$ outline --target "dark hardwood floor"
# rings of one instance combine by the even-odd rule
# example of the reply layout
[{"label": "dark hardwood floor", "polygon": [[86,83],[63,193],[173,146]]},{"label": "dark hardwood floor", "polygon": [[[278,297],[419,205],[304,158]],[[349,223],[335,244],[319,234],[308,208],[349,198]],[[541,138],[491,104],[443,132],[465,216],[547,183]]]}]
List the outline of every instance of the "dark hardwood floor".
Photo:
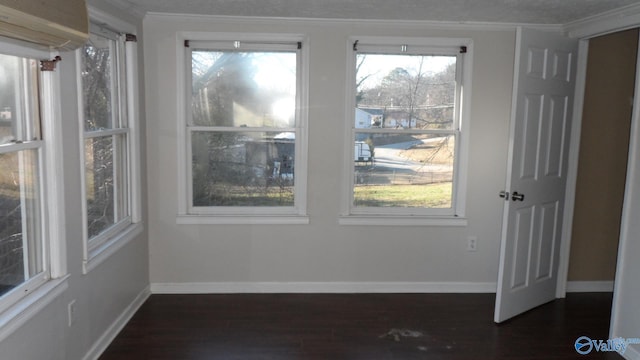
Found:
[{"label": "dark hardwood floor", "polygon": [[406,359],[623,359],[619,354],[594,352],[587,355],[579,355],[573,346],[579,336],[607,340],[612,296],[608,293],[571,293],[565,298],[542,306],[498,326],[492,321],[495,294],[277,294],[243,295],[152,295],[102,355],[101,360],[123,359]]}]

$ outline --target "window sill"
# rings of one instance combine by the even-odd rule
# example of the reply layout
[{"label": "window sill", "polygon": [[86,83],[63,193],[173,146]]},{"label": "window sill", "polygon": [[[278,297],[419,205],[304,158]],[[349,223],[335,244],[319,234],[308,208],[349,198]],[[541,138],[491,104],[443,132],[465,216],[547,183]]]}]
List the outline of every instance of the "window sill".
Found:
[{"label": "window sill", "polygon": [[467,219],[460,217],[444,216],[440,217],[434,216],[400,216],[378,215],[344,215],[339,218],[339,224],[342,225],[390,226],[431,226],[454,227],[463,227],[467,226]]},{"label": "window sill", "polygon": [[184,225],[209,225],[213,224],[244,225],[304,225],[309,224],[309,217],[305,215],[265,215],[261,216],[251,215],[230,215],[226,216],[222,215],[178,215],[176,221],[177,224]]},{"label": "window sill", "polygon": [[97,248],[91,251],[83,262],[83,275],[88,273],[99,265],[136,237],[142,233],[144,227],[143,227],[142,223],[136,223],[130,225]]},{"label": "window sill", "polygon": [[11,334],[23,325],[45,307],[52,302],[68,288],[68,282],[69,274],[61,278],[50,280],[39,287],[39,288],[16,303],[0,315],[0,342],[7,338]]}]

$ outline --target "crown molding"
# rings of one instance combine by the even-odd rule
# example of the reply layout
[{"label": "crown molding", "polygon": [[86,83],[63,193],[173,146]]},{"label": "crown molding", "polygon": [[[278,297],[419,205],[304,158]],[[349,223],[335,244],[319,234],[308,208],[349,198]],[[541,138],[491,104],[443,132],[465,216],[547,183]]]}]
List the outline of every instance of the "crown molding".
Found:
[{"label": "crown molding", "polygon": [[[545,31],[564,32],[564,27],[560,24],[503,23],[493,22],[457,22],[422,20],[353,19],[317,18],[237,16],[171,13],[156,12],[147,12],[144,19],[195,21],[238,24],[281,25],[300,25],[304,26],[317,25],[332,25],[336,26],[345,25],[353,26],[372,25],[396,28],[400,27],[409,28],[423,28],[449,30],[494,31],[510,31],[520,27],[526,27]],[[121,0],[108,0],[112,1],[123,1]]]},{"label": "crown molding", "polygon": [[638,27],[640,23],[640,3],[627,6],[572,22],[565,24],[564,29],[568,36],[574,38],[581,38],[585,39],[631,28]]}]

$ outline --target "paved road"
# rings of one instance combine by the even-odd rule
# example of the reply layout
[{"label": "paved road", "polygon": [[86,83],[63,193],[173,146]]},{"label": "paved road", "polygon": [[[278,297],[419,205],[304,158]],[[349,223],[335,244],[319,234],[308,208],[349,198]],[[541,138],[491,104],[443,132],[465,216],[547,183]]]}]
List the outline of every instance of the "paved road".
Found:
[{"label": "paved road", "polygon": [[[375,166],[360,166],[356,168],[357,182],[375,185],[395,183],[393,184],[411,184],[439,182],[450,180],[452,175],[452,166],[436,164],[427,164],[413,161],[404,157],[400,156],[400,152],[423,142],[419,141],[414,141],[377,146],[375,149]],[[434,139],[429,139],[428,141],[434,141]]]}]

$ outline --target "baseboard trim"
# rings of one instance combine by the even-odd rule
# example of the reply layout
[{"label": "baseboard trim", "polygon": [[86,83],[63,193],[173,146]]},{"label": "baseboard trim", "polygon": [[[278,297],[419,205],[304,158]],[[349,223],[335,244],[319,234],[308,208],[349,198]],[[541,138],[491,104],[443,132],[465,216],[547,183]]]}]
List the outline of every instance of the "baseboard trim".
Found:
[{"label": "baseboard trim", "polygon": [[243,293],[496,293],[496,283],[440,282],[331,282],[243,282],[239,283],[231,282],[222,282],[218,283],[152,283],[150,287],[152,294],[220,294]]},{"label": "baseboard trim", "polygon": [[93,345],[82,359],[84,360],[97,360],[119,333],[151,294],[150,287],[148,286],[143,289],[121,314],[115,320]]},{"label": "baseboard trim", "polygon": [[568,281],[566,291],[569,292],[612,292],[614,289],[614,281]]},{"label": "baseboard trim", "polygon": [[640,351],[635,348],[636,347],[631,347],[634,345],[629,345],[631,346],[627,348],[625,352],[622,356],[627,360],[640,360]]}]

